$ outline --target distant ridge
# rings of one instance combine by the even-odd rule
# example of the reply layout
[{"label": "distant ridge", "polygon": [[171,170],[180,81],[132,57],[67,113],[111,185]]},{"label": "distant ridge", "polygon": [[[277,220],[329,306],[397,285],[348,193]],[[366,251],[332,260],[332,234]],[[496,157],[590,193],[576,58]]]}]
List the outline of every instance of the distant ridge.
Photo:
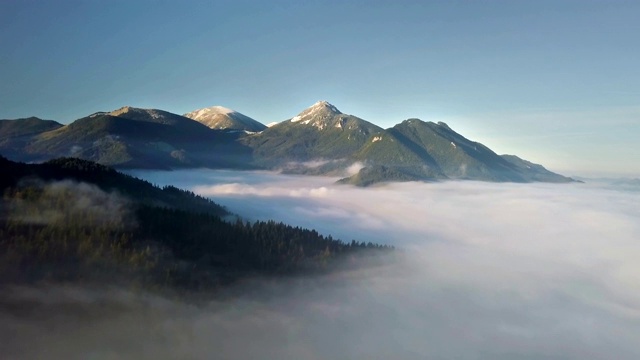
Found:
[{"label": "distant ridge", "polygon": [[64,125],[52,120],[45,120],[35,117],[30,117],[28,118],[24,118],[13,120],[0,120],[0,137],[3,138],[16,137],[35,134],[56,129]]},{"label": "distant ridge", "polygon": [[52,120],[45,120],[35,117],[30,117],[13,120],[0,120],[0,154],[16,159],[24,159],[25,150],[34,138],[43,133],[55,130],[64,126]]}]

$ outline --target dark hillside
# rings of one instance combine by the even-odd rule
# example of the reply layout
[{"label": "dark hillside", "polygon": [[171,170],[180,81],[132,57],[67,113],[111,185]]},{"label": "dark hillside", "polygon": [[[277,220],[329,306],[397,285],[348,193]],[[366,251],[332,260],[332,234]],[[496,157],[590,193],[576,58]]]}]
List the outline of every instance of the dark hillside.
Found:
[{"label": "dark hillside", "polygon": [[89,161],[70,158],[58,159],[37,165],[17,163],[0,157],[2,199],[0,206],[0,284],[18,284],[44,281],[132,285],[155,289],[170,288],[188,290],[213,289],[248,276],[263,276],[305,274],[330,271],[338,259],[350,258],[367,250],[388,250],[388,247],[354,241],[347,243],[321,235],[314,231],[273,222],[246,223],[240,220],[226,221],[220,217],[228,214],[225,209],[211,201],[174,187],[158,188],[146,182]]}]

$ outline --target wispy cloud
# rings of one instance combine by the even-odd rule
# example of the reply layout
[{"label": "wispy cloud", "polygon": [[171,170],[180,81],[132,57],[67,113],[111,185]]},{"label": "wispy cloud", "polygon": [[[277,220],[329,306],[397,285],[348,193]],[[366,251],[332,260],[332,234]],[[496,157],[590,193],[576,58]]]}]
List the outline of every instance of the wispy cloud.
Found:
[{"label": "wispy cloud", "polygon": [[130,226],[134,223],[129,200],[116,192],[105,192],[95,185],[91,184],[66,180],[45,183],[40,181],[31,180],[23,184],[33,187],[38,188],[43,192],[35,199],[13,199],[9,204],[9,217],[14,221],[37,224],[46,224],[61,221],[68,221],[77,224],[82,223],[88,226],[109,224],[115,226]]}]

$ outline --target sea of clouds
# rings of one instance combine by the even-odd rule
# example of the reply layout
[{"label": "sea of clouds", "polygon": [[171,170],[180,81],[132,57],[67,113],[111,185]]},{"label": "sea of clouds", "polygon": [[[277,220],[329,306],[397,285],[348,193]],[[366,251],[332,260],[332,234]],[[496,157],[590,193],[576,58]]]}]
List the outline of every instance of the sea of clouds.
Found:
[{"label": "sea of clouds", "polygon": [[133,173],[159,185],[171,184],[208,196],[250,221],[271,219],[309,228],[340,239],[385,243],[401,248],[405,256],[399,262],[323,278],[244,283],[238,291],[259,289],[262,295],[242,295],[229,302],[219,301],[197,306],[149,295],[133,294],[107,289],[14,289],[6,302],[38,304],[42,312],[68,304],[82,304],[83,315],[61,313],[57,319],[31,312],[29,317],[1,314],[5,332],[13,334],[14,343],[5,350],[20,353],[18,345],[32,338],[26,354],[69,358],[311,359],[640,359],[640,205],[640,191],[606,182],[579,184],[520,184],[468,182],[417,183],[395,183],[365,189],[333,184],[335,178],[284,175],[275,173],[201,170]]}]

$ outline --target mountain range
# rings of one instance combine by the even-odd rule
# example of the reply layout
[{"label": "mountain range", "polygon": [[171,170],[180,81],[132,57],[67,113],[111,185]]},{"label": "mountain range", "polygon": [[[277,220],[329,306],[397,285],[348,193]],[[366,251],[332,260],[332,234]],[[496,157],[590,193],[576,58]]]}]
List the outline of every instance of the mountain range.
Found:
[{"label": "mountain range", "polygon": [[[197,166],[213,167],[244,168],[251,153],[235,143],[238,136],[225,131],[215,131],[197,121],[165,111],[153,109],[142,109],[126,106],[110,112],[98,112],[74,121],[66,126],[34,118],[13,120],[0,120],[0,153],[16,161],[39,162],[58,157],[71,156],[121,168],[147,168],[166,169]],[[18,128],[27,126],[33,131],[18,131]]]},{"label": "mountain range", "polygon": [[325,101],[320,101],[291,118],[268,127],[257,121],[236,111],[219,106],[195,110],[182,116],[158,109],[143,109],[126,106],[110,112],[97,112],[64,126],[54,121],[34,118],[11,120],[0,120],[0,154],[17,161],[39,162],[62,156],[72,156],[122,168],[153,168],[166,169],[192,167],[251,169],[271,169],[291,173],[341,176],[340,182],[362,186],[389,181],[428,181],[452,179],[506,182],[570,182],[574,180],[560,175],[513,155],[499,155],[484,145],[467,139],[444,123],[425,122],[419,119],[408,119],[386,130],[359,117],[342,113],[333,105]]}]

